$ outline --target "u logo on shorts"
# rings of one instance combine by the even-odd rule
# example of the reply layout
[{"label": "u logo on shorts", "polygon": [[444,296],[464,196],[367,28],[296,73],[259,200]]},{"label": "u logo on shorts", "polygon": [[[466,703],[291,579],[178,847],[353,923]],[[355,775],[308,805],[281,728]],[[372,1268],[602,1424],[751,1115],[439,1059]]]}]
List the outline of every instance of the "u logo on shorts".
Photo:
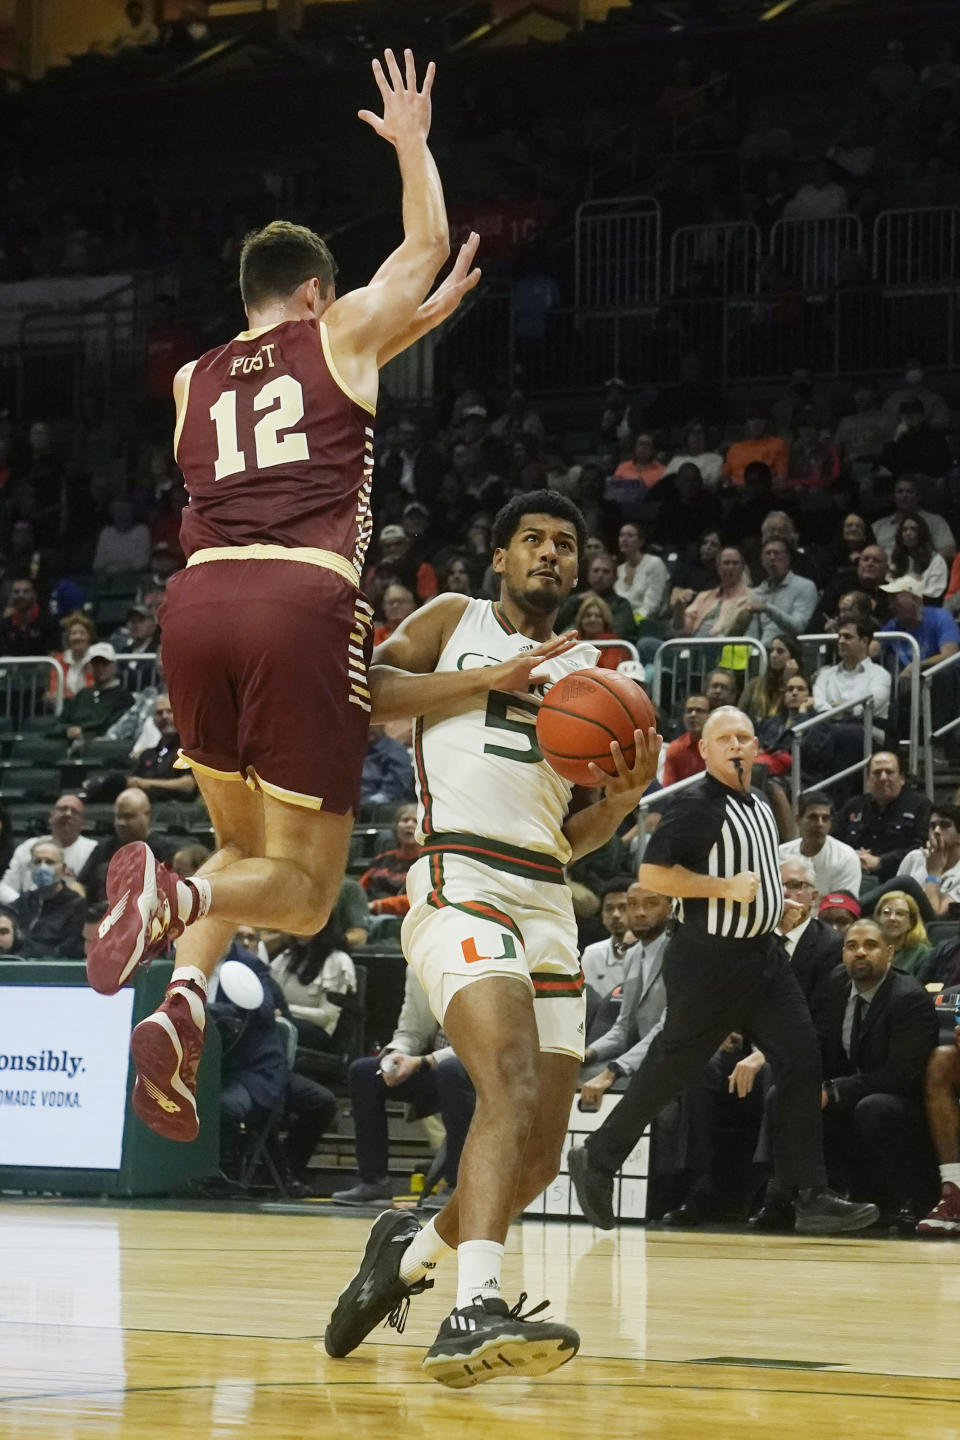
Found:
[{"label": "u logo on shorts", "polygon": [[501,941],[504,949],[500,955],[483,955],[478,952],[475,938],[471,937],[461,942],[461,949],[465,963],[473,963],[494,960],[513,960],[517,958],[516,946],[513,937],[507,932],[501,932]]}]

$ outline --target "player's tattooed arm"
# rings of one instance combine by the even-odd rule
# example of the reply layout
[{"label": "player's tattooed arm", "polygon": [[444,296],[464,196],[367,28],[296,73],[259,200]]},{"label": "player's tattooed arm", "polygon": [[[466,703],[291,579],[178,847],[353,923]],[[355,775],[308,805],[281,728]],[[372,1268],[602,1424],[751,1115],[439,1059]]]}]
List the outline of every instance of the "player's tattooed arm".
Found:
[{"label": "player's tattooed arm", "polygon": [[419,307],[409,325],[387,341],[377,355],[377,364],[380,369],[392,359],[439,325],[455,311],[467,293],[474,289],[481,277],[481,270],[473,265],[479,244],[479,234],[472,232],[461,247],[451,271],[438,288]]}]

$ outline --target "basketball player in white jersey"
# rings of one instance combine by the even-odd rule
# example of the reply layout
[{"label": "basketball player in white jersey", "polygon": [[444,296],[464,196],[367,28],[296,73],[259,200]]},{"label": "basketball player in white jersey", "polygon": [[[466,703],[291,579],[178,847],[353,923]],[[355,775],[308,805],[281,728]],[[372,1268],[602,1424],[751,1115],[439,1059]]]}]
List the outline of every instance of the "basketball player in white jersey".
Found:
[{"label": "basketball player in white jersey", "polygon": [[505,1373],[527,1377],[546,1373],[574,1357],[580,1337],[567,1325],[520,1316],[520,1302],[510,1310],[501,1293],[501,1266],[508,1225],[556,1175],[583,1052],[585,1003],[574,916],[562,867],[607,842],[655,776],[661,737],[637,731],[635,764],[629,767],[615,744],[616,778],[594,771],[605,798],[576,790],[545,763],[537,745],[535,723],[542,686],[596,661],[596,648],[552,636],[556,611],[575,585],[586,529],[576,505],[552,491],[520,495],[501,510],[493,525],[494,567],[502,579],[498,603],[445,594],[411,615],[377,651],[369,674],[376,720],[417,715],[415,738],[421,856],[407,875],[410,909],[402,929],[403,950],[476,1089],[476,1109],[460,1163],[458,1187],[445,1208],[422,1229],[409,1212],[387,1212],[374,1224],[358,1274],[340,1297],[324,1338],[328,1354],[345,1356],[386,1316],[402,1329],[410,1296],[426,1288],[438,1262],[457,1253],[457,1301],[422,1364],[440,1382],[459,1389]]}]

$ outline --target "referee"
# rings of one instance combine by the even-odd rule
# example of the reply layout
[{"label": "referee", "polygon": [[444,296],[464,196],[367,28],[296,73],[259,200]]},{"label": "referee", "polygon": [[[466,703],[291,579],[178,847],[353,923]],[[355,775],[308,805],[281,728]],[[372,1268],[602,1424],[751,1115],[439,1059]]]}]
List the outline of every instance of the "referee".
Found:
[{"label": "referee", "polygon": [[612,1204],[614,1177],[649,1123],[669,1101],[693,1084],[720,1043],[733,1030],[748,1029],[772,1064],[776,1086],[775,1174],[779,1190],[795,1195],[796,1231],[822,1235],[865,1228],[878,1219],[875,1205],[849,1203],[827,1188],[822,1141],[820,1052],[810,1013],[785,951],[774,933],[786,904],[779,871],[778,830],[767,802],[749,791],[749,777],[759,747],[751,721],[742,711],[727,705],[710,713],[699,742],[707,774],[674,799],[648,843],[638,877],[644,888],[676,898],[678,923],[664,953],[663,976],[668,997],[664,1022],[616,1108],[584,1145],[569,1152],[569,1167],[585,1217],[602,1229],[616,1225]]}]

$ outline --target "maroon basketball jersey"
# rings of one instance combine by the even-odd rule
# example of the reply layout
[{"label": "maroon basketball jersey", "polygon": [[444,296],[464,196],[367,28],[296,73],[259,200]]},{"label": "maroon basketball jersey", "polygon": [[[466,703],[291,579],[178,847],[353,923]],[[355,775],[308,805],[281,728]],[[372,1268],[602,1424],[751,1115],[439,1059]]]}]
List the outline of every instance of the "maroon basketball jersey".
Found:
[{"label": "maroon basketball jersey", "polygon": [[200,549],[264,544],[315,548],[336,553],[361,571],[371,532],[370,496],[373,460],[373,410],[347,392],[336,373],[326,341],[326,329],[308,321],[291,321],[239,337],[201,356],[192,371],[175,450],[190,499],[182,517],[181,546],[188,557]]}]

